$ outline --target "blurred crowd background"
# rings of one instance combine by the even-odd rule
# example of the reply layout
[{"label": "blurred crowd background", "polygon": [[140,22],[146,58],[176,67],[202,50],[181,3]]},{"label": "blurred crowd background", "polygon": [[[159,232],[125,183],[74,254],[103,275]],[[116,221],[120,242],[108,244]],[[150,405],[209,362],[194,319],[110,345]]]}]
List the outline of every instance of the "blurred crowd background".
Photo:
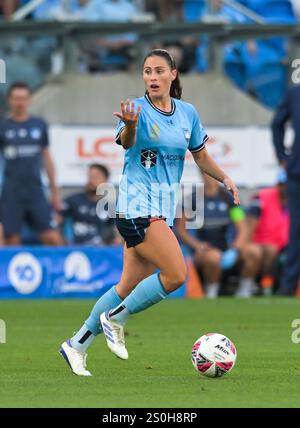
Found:
[{"label": "blurred crowd background", "polygon": [[[233,1],[211,0],[63,0],[28,1],[24,0],[0,0],[0,25],[5,31],[0,34],[0,56],[6,63],[7,84],[1,86],[1,116],[4,121],[11,114],[28,113],[32,100],[53,79],[65,73],[65,42],[58,30],[71,23],[90,24],[131,24],[149,25],[154,23],[168,25],[225,23],[240,26],[276,24],[298,24],[300,17],[300,2],[296,0],[249,0]],[[280,286],[280,278],[283,272],[289,238],[289,214],[287,192],[288,177],[282,164],[273,186],[260,187],[244,194],[242,207],[234,207],[229,197],[219,185],[206,177],[201,178],[205,184],[205,222],[203,227],[193,231],[185,230],[185,219],[178,220],[175,230],[187,256],[191,258],[208,297],[232,294],[242,297],[273,294]],[[35,226],[43,212],[24,214],[20,235],[8,232],[2,223],[0,231],[1,245],[69,245],[92,246],[122,245],[122,240],[115,227],[114,220],[95,212],[99,198],[96,193],[97,185],[109,181],[110,167],[92,160],[87,170],[86,185],[82,188],[59,189],[50,168],[55,168],[55,161],[44,156],[50,181],[51,223],[53,234],[44,235]],[[218,52],[223,75],[237,88],[269,112],[269,124],[274,136],[278,131],[278,122],[273,118],[284,97],[289,84],[291,51],[293,47],[289,34],[247,38],[226,42]],[[98,34],[97,27],[92,35],[76,40],[73,54],[72,73],[78,76],[125,74],[136,73],[140,52],[136,45],[143,42],[139,33],[132,30],[128,29],[121,34]],[[208,74],[215,71],[216,62],[211,59],[211,45],[215,41],[208,35],[188,35],[175,38],[174,29],[169,41],[154,40],[147,48],[167,48],[174,57],[180,72],[187,77]],[[27,31],[31,23],[45,25],[49,32]],[[23,31],[8,32],[9,25],[24,24]],[[225,109],[230,100],[224,100],[224,106],[215,106],[215,109]],[[57,23],[56,30],[51,33],[49,25]],[[15,84],[13,92],[6,93]]]},{"label": "blurred crowd background", "polygon": [[[299,21],[300,9],[298,0],[243,0],[236,2],[216,0],[44,0],[30,12],[25,12],[23,20],[43,22],[48,21],[94,23],[147,23],[151,22],[166,23],[175,23],[224,22],[233,24],[278,23],[295,23]],[[267,39],[258,38],[226,44],[222,51],[224,71],[237,86],[251,95],[268,107],[273,108],[279,103],[285,89],[287,74],[286,67],[288,60],[289,48],[288,37],[271,37]],[[6,37],[0,39],[0,57],[6,56],[8,70],[12,80],[20,80],[21,71],[17,65],[22,64],[22,75],[29,75],[33,86],[37,87],[43,83],[47,73],[54,73],[61,67],[61,36],[38,35],[20,36],[9,34],[9,41]],[[134,32],[103,37],[98,36],[78,42],[78,48],[76,64],[76,71],[82,73],[98,73],[133,69],[138,55],[136,47],[139,36]],[[177,62],[180,72],[188,74],[193,73],[208,73],[211,69],[209,46],[211,42],[210,36],[191,36],[187,34],[186,37],[173,38],[165,43],[157,42],[151,47],[165,47],[170,50]],[[3,20],[9,21],[14,19],[17,8],[33,3],[28,0],[1,0],[0,5]]]}]

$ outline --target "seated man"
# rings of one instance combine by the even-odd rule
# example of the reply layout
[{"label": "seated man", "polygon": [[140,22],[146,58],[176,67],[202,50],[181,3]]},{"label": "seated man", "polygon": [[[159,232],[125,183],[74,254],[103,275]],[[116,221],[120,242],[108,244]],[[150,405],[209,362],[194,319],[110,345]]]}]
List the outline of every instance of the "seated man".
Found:
[{"label": "seated man", "polygon": [[100,198],[96,193],[97,187],[101,184],[107,182],[109,176],[109,172],[105,166],[97,164],[93,164],[89,166],[88,175],[88,180],[84,192],[73,195],[65,199],[62,213],[66,227],[67,220],[71,220],[72,236],[68,241],[75,244],[92,245],[98,245],[119,244],[121,241],[115,225],[115,220],[108,217],[106,212],[100,213],[96,210],[97,204]]},{"label": "seated man", "polygon": [[[242,261],[241,276],[241,280],[236,295],[240,297],[250,297],[253,293],[255,286],[254,279],[257,274],[257,261],[255,256],[250,256],[251,249],[247,244],[247,229],[245,219],[245,214],[242,208],[235,206],[230,194],[215,180],[207,175],[203,173],[204,185],[204,224],[202,228],[196,230],[196,237],[185,228],[186,221],[185,217],[177,220],[177,234],[182,243],[190,247],[194,254],[194,262],[196,267],[200,270],[204,280],[205,289],[207,297],[213,298],[218,295],[223,271],[229,269],[235,265],[238,261]],[[227,237],[233,225],[236,234],[233,240],[229,245]],[[197,195],[193,193],[191,198],[202,197],[202,194]],[[195,206],[194,199],[193,203],[193,211]]]},{"label": "seated man", "polygon": [[261,253],[262,264],[261,267],[261,284],[265,293],[269,295],[274,284],[274,278],[272,274],[274,263],[276,259],[284,250],[288,243],[289,229],[289,215],[287,207],[287,177],[285,172],[282,168],[278,174],[277,183],[275,187],[264,189],[257,193],[252,199],[252,201],[247,211],[247,221],[249,232],[249,238],[257,248],[256,251]]}]

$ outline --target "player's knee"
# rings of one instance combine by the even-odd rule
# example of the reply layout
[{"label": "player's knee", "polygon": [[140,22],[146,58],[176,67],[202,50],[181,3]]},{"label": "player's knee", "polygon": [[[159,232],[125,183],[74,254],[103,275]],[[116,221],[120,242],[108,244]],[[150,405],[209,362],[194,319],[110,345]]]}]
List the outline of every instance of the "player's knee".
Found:
[{"label": "player's knee", "polygon": [[167,272],[165,275],[161,274],[162,279],[164,284],[167,291],[171,291],[175,290],[181,286],[186,281],[187,275],[187,270],[185,265],[183,265],[179,267],[173,267],[175,268],[171,271]]}]

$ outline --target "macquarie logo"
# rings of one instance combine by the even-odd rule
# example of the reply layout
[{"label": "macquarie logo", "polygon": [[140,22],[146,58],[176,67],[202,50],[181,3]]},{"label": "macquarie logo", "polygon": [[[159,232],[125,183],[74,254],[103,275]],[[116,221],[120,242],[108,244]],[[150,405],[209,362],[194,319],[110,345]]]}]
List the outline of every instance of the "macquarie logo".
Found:
[{"label": "macquarie logo", "polygon": [[6,82],[6,64],[4,60],[2,59],[0,59],[0,84],[5,84]]},{"label": "macquarie logo", "polygon": [[34,292],[40,285],[42,281],[42,269],[40,264],[36,257],[35,257],[30,253],[24,253],[26,252],[18,254],[11,259],[8,269],[8,278],[10,282],[17,291],[21,294],[30,294]]}]

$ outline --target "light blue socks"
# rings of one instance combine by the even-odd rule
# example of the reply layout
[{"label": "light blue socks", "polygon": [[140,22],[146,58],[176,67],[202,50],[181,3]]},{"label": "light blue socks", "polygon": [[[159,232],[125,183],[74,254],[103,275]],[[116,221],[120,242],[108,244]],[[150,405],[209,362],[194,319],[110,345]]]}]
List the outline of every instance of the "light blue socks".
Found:
[{"label": "light blue socks", "polygon": [[118,295],[114,286],[109,290],[97,301],[92,310],[89,317],[85,322],[79,331],[70,339],[70,343],[73,348],[81,352],[85,352],[97,335],[98,335],[102,332],[102,328],[100,322],[100,314],[119,305],[122,301],[119,295]]},{"label": "light blue socks", "polygon": [[119,306],[114,309],[110,311],[110,317],[118,323],[124,325],[126,321],[131,314],[140,312],[157,303],[166,298],[168,294],[165,290],[160,280],[159,274],[156,273],[141,281],[137,286],[124,300]]}]

